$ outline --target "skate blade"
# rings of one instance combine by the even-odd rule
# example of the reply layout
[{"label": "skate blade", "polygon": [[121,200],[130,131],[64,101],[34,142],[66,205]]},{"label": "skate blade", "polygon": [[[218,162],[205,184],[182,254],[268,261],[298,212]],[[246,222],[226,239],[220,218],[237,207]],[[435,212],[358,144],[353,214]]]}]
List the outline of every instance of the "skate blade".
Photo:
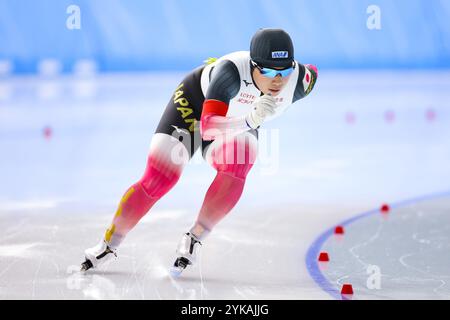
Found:
[{"label": "skate blade", "polygon": [[169,275],[170,273],[171,277],[176,278],[180,277],[185,268],[182,267],[178,267],[172,266],[169,271]]},{"label": "skate blade", "polygon": [[87,260],[81,264],[81,268],[80,271],[83,272],[84,272],[92,268],[93,266],[90,260]]}]

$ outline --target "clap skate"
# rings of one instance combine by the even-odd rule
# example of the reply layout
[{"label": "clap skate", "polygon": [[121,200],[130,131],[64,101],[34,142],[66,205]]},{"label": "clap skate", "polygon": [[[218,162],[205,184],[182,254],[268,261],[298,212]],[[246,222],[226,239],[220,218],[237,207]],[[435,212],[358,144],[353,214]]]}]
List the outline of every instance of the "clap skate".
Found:
[{"label": "clap skate", "polygon": [[117,257],[116,250],[111,249],[107,244],[105,240],[102,240],[97,246],[90,248],[85,251],[85,261],[81,265],[81,271],[86,271],[92,268],[95,268],[103,264],[108,261],[113,257]]},{"label": "clap skate", "polygon": [[184,269],[189,265],[195,265],[198,253],[202,244],[192,233],[187,233],[183,235],[176,252],[177,256],[173,266],[171,267],[170,272],[172,276],[176,277],[180,276]]}]

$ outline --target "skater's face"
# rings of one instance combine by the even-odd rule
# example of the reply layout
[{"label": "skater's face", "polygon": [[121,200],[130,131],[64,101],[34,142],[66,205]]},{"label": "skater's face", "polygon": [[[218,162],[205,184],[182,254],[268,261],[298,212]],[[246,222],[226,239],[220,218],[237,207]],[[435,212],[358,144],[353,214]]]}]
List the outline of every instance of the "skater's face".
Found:
[{"label": "skater's face", "polygon": [[[255,67],[253,70],[253,78],[256,83],[257,87],[265,94],[269,94],[269,93],[273,96],[277,96],[286,85],[288,82],[291,75],[283,76],[279,74],[274,77],[268,77],[262,73],[260,69]],[[279,70],[284,70],[281,68],[273,68]]]}]

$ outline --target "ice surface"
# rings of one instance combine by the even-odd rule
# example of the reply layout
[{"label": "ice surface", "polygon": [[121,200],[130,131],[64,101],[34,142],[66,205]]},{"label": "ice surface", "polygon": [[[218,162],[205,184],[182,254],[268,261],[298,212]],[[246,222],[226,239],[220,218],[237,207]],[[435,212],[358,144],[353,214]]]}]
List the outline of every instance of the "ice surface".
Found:
[{"label": "ice surface", "polygon": [[[119,251],[119,258],[104,270],[81,274],[77,273],[85,249],[96,244],[111,220],[117,204],[126,188],[140,178],[144,168],[150,140],[165,106],[183,73],[171,73],[128,75],[103,75],[89,79],[64,78],[43,80],[32,77],[15,77],[0,79],[0,229],[0,299],[117,299],[332,299],[309,275],[305,262],[305,256],[311,244],[323,231],[356,214],[388,203],[449,189],[450,173],[450,107],[450,73],[445,71],[380,71],[362,72],[322,71],[313,93],[290,108],[285,115],[265,125],[268,146],[250,173],[241,201],[204,243],[200,263],[175,280],[167,275],[177,243],[194,219],[215,172],[197,155],[186,168],[178,184],[152,210],[130,234]],[[379,264],[383,275],[382,291],[364,290],[363,285],[356,285],[363,298],[417,297],[416,287],[422,288],[424,298],[448,298],[446,281],[449,260],[442,256],[448,243],[447,221],[448,201],[419,203],[400,209],[387,222],[364,218],[351,226],[355,231],[345,240],[344,249],[326,275],[330,281],[341,282],[348,276],[364,281],[363,264]],[[366,243],[375,234],[377,242]],[[45,128],[51,128],[49,136],[44,135]],[[371,257],[361,256],[361,249]]]}]

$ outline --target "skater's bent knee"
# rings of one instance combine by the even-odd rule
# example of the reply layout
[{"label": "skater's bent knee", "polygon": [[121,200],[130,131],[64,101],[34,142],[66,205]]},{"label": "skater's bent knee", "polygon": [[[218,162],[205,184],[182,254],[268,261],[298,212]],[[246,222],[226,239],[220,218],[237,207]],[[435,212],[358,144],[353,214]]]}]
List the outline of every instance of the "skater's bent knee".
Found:
[{"label": "skater's bent knee", "polygon": [[246,164],[216,164],[215,167],[218,173],[222,173],[241,179],[246,179],[246,177],[248,173],[251,169],[253,165],[253,164],[248,163]]},{"label": "skater's bent knee", "polygon": [[143,176],[139,182],[149,197],[160,198],[172,188],[176,183],[179,179],[182,170],[182,166],[175,164],[168,159],[164,158],[154,154],[150,154],[149,158],[148,158],[146,170]]},{"label": "skater's bent knee", "polygon": [[210,165],[218,171],[244,180],[251,169],[256,160],[257,150],[257,140],[252,134],[243,134],[227,141],[215,141],[207,152],[206,159]]}]

